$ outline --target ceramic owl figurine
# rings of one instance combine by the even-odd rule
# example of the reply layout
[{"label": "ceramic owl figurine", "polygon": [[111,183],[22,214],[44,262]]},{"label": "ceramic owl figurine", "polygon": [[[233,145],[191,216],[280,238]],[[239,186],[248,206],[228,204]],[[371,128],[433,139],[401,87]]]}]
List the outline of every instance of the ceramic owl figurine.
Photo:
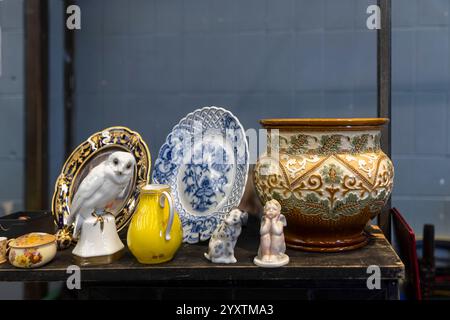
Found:
[{"label": "ceramic owl figurine", "polygon": [[88,175],[84,178],[76,192],[70,208],[70,214],[67,220],[67,225],[75,224],[73,234],[74,238],[78,238],[77,244],[72,252],[81,264],[91,264],[90,259],[93,261],[103,261],[97,257],[104,257],[105,263],[118,255],[116,253],[122,250],[124,246],[119,237],[118,237],[114,215],[108,212],[108,208],[114,200],[124,195],[130,182],[133,177],[136,164],[135,159],[130,152],[116,151],[111,154],[106,160],[92,169]]},{"label": "ceramic owl figurine", "polygon": [[84,220],[91,216],[92,212],[96,210],[104,210],[108,205],[111,202],[125,192],[126,188],[133,177],[135,164],[135,158],[128,152],[118,151],[112,153],[106,160],[95,167],[89,173],[83,180],[79,186],[75,194],[70,207],[70,213],[67,219],[67,225],[71,225],[75,222],[74,232],[73,230],[74,237],[77,237]]},{"label": "ceramic owl figurine", "polygon": [[284,234],[284,228],[287,224],[286,219],[281,213],[281,206],[279,202],[273,199],[266,203],[264,209],[264,214],[262,218],[260,230],[260,243],[258,251],[258,255],[254,259],[255,264],[262,267],[279,267],[289,263],[289,258],[285,253],[286,248]]}]

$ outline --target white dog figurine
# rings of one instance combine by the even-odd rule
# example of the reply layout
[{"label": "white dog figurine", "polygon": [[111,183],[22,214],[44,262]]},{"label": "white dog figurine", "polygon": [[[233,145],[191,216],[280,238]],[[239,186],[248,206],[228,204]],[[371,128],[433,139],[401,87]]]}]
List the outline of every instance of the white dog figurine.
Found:
[{"label": "white dog figurine", "polygon": [[234,209],[227,213],[219,226],[214,231],[209,241],[208,252],[203,254],[206,258],[214,263],[236,263],[237,261],[234,255],[234,248],[241,232],[242,226],[247,224],[248,214],[238,209]]}]

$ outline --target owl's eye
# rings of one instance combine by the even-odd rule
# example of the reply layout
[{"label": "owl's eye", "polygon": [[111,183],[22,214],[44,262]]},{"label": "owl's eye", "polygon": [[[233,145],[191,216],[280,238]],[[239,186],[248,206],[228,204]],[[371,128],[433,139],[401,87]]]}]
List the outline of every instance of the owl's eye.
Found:
[{"label": "owl's eye", "polygon": [[118,165],[119,161],[116,157],[113,161],[114,165]]},{"label": "owl's eye", "polygon": [[128,163],[126,167],[127,169],[131,168],[131,163]]}]

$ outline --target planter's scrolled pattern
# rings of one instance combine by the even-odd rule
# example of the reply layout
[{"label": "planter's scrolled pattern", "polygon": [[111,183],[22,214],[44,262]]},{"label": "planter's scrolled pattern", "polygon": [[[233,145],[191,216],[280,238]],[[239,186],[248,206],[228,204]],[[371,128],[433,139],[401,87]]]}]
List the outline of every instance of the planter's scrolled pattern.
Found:
[{"label": "planter's scrolled pattern", "polygon": [[259,158],[255,168],[255,187],[258,195],[263,203],[275,198],[282,204],[282,213],[287,217],[286,240],[288,246],[309,251],[337,251],[348,250],[360,247],[367,243],[367,237],[364,233],[364,228],[368,221],[376,216],[385,205],[392,191],[394,174],[393,164],[380,148],[381,127],[388,119],[298,119],[280,120],[262,120],[262,125],[268,129],[268,148],[266,153]]}]

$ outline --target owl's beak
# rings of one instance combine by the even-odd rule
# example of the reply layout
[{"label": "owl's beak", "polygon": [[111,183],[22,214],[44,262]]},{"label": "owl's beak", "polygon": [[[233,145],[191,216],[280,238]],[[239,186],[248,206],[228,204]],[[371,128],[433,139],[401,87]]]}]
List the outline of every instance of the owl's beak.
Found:
[{"label": "owl's beak", "polygon": [[117,171],[117,173],[116,171],[117,175],[121,176],[123,174],[122,171]]}]

